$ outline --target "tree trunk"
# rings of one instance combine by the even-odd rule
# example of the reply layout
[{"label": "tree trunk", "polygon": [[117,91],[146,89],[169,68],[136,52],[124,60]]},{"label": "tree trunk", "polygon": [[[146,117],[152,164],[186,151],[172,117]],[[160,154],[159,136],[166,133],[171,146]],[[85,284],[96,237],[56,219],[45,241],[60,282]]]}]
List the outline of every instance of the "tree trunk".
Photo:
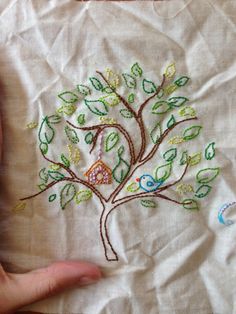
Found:
[{"label": "tree trunk", "polygon": [[106,222],[106,218],[109,212],[110,212],[110,208],[106,208],[104,205],[103,211],[100,218],[100,231],[101,239],[103,244],[105,256],[108,261],[118,261],[118,256],[113,247],[110,241],[107,227]]}]

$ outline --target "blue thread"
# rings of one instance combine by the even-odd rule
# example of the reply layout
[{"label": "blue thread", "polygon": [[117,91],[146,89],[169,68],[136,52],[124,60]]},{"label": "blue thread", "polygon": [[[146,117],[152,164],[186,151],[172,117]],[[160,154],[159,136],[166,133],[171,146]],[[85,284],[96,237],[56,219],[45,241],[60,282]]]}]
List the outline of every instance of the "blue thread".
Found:
[{"label": "blue thread", "polygon": [[156,181],[152,176],[148,174],[144,174],[138,179],[139,185],[140,188],[147,192],[152,192],[157,191],[159,187],[163,184],[164,181],[162,180],[158,180]]},{"label": "blue thread", "polygon": [[226,226],[230,226],[230,225],[234,224],[234,221],[230,220],[226,220],[225,222],[223,215],[226,209],[229,209],[227,208],[231,207],[236,204],[236,202],[231,202],[233,203],[227,203],[221,206],[221,208],[219,210],[218,215],[218,219],[220,223],[226,225]]}]

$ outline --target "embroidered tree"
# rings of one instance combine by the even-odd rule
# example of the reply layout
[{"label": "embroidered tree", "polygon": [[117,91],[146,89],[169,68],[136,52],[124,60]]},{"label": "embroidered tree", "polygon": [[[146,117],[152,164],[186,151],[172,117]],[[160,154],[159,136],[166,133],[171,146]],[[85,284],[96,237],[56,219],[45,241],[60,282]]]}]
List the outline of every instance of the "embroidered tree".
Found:
[{"label": "embroidered tree", "polygon": [[[61,184],[59,198],[54,190],[49,197],[49,203],[59,199],[60,205],[63,210],[73,201],[79,204],[94,197],[98,199],[101,205],[100,226],[100,233],[107,261],[118,261],[118,256],[109,238],[109,215],[120,206],[128,207],[129,202],[140,201],[140,206],[151,207],[156,207],[158,199],[180,205],[188,210],[199,210],[198,200],[206,196],[211,190],[209,183],[215,179],[219,172],[219,168],[215,166],[201,168],[192,176],[195,186],[184,183],[186,174],[189,169],[194,170],[194,166],[200,164],[202,157],[202,152],[191,152],[194,147],[189,144],[201,133],[202,127],[196,123],[198,119],[194,108],[186,103],[190,100],[180,95],[180,89],[189,82],[189,78],[185,76],[176,77],[175,64],[168,65],[159,85],[145,77],[139,64],[135,63],[131,68],[130,72],[119,75],[108,69],[104,73],[97,71],[95,77],[90,77],[88,85],[79,84],[74,91],[66,91],[58,95],[62,103],[55,114],[43,118],[38,131],[39,147],[46,164],[39,172],[40,182],[39,187],[40,191],[33,195],[20,199],[24,201],[37,196],[49,190],[53,191],[55,185]],[[61,129],[63,124],[68,151],[62,153],[57,158],[53,158],[53,143],[55,139],[56,129]],[[80,170],[80,156],[82,152],[85,157],[87,144],[93,160],[92,164],[89,164],[85,173]],[[215,157],[215,142],[206,145],[204,156],[208,162]],[[181,169],[181,173],[177,179],[172,179],[173,170],[176,166]],[[178,197],[173,198],[165,193],[172,191],[176,187]],[[161,146],[170,146],[161,154]],[[85,110],[76,115],[76,109]],[[178,132],[175,136],[171,136],[174,130]],[[155,165],[152,173],[149,168]],[[71,117],[70,121],[62,117]],[[34,123],[28,127],[35,127]]]}]

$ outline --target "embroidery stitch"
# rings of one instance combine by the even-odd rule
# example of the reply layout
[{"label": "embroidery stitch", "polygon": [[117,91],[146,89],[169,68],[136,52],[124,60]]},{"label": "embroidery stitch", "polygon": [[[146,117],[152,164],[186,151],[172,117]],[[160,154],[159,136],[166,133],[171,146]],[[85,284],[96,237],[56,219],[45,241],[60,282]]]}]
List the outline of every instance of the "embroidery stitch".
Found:
[{"label": "embroidery stitch", "polygon": [[215,142],[213,142],[209,144],[208,145],[205,150],[205,158],[206,160],[210,160],[214,158],[215,156]]},{"label": "embroidery stitch", "polygon": [[236,203],[236,202],[232,202],[230,203],[224,204],[220,209],[218,213],[218,219],[220,223],[226,225],[226,226],[230,226],[230,225],[234,224],[234,221],[230,220],[226,220],[226,222],[223,216],[224,212],[229,208],[235,205]]},{"label": "embroidery stitch", "polygon": [[29,129],[33,129],[37,127],[38,125],[39,124],[35,122],[31,122],[27,124],[27,128]]},{"label": "embroidery stitch", "polygon": [[[167,99],[160,100],[164,95],[167,86],[183,87],[187,82],[187,76],[183,76],[173,82],[176,70],[173,64],[166,70],[158,87],[151,81],[141,78],[143,70],[137,62],[131,68],[131,75],[124,73],[121,77],[128,88],[137,88],[137,81],[141,87],[135,99],[135,106],[130,105],[134,100],[133,92],[126,97],[122,96],[118,90],[118,81],[115,73],[109,69],[105,75],[101,71],[96,71],[97,77],[90,77],[92,88],[82,85],[77,86],[77,92],[86,97],[80,105],[87,109],[88,121],[95,121],[90,116],[99,117],[99,123],[86,126],[85,113],[81,113],[77,118],[77,126],[66,120],[65,131],[70,142],[68,146],[69,155],[59,154],[61,162],[56,162],[48,157],[49,146],[55,137],[54,124],[64,120],[63,114],[70,115],[78,108],[74,103],[79,97],[72,92],[62,93],[64,103],[57,114],[43,118],[38,135],[39,139],[39,147],[43,158],[48,164],[41,173],[42,178],[39,184],[40,190],[33,195],[23,198],[22,201],[28,200],[54,188],[59,182],[64,184],[58,196],[63,211],[72,201],[75,206],[90,199],[91,194],[98,199],[101,205],[101,211],[99,228],[105,256],[108,261],[117,261],[118,257],[110,238],[108,226],[111,213],[120,206],[135,200],[142,201],[141,206],[154,207],[157,198],[166,201],[182,206],[188,210],[198,210],[199,206],[196,200],[189,197],[183,200],[177,200],[165,195],[166,191],[177,185],[177,190],[191,165],[195,165],[200,159],[200,152],[190,157],[186,153],[180,163],[184,164],[182,174],[176,179],[171,179],[177,155],[177,147],[166,149],[164,156],[166,164],[161,164],[156,157],[162,156],[160,147],[176,127],[187,124],[187,129],[178,131],[180,135],[173,134],[168,142],[172,145],[189,141],[199,135],[202,127],[198,125],[188,125],[198,119],[193,111],[187,108],[186,103],[188,99],[182,96],[171,97]],[[77,164],[80,157],[79,149],[71,144],[79,144],[79,138],[76,132],[92,133],[90,155],[94,158],[94,150],[98,152],[98,158],[85,173],[86,179],[81,178],[78,174],[71,169],[72,164]],[[219,172],[219,168],[203,168],[196,174],[196,179],[199,184],[196,191],[185,185],[178,189],[184,194],[191,193],[190,197],[195,197],[200,200],[209,193],[208,183],[214,180]],[[153,175],[146,174],[145,166],[149,161],[156,162]],[[124,118],[131,118],[133,130],[126,129]],[[178,110],[182,120],[176,121],[174,114],[167,116],[170,110],[174,112]],[[152,128],[148,133],[148,113],[154,121]],[[111,192],[109,196],[109,188],[96,185],[113,183]],[[108,128],[112,128],[112,132],[106,134],[106,142],[102,144],[103,136]],[[137,171],[145,173],[136,179],[139,184],[133,181]],[[93,93],[97,91],[107,94],[100,96],[95,99]],[[49,197],[49,201],[53,201],[56,194],[52,192]],[[138,103],[141,98],[142,85],[144,100]],[[130,194],[124,196],[122,192],[126,189]],[[105,146],[104,161],[102,159],[103,146]],[[116,119],[108,117],[108,113],[118,118]],[[81,144],[81,150],[85,150],[85,145]],[[76,191],[76,186],[84,188]],[[116,116],[118,109],[121,114]],[[119,142],[119,149],[115,150]],[[104,190],[108,192],[103,196]],[[150,105],[149,111],[145,110]],[[127,210],[130,206],[124,206]]]}]

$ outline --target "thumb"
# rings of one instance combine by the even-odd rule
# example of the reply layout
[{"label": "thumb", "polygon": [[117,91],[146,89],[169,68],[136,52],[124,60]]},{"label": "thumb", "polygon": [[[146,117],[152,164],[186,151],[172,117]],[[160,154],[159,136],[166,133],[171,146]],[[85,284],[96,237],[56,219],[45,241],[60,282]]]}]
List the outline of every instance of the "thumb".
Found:
[{"label": "thumb", "polygon": [[58,262],[44,268],[24,274],[7,274],[6,278],[2,284],[4,287],[4,297],[3,304],[2,306],[0,300],[0,313],[5,313],[48,297],[74,286],[85,285],[96,281],[101,278],[101,272],[98,267],[92,264],[84,262]]}]

